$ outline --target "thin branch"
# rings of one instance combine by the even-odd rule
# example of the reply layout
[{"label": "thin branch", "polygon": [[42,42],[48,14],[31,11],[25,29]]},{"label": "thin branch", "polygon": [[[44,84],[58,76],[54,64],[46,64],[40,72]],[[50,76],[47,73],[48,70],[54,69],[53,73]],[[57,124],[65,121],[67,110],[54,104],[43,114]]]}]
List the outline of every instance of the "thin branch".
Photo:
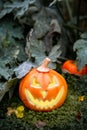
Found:
[{"label": "thin branch", "polygon": [[72,12],[70,7],[69,0],[65,0],[67,8],[69,14],[70,22],[72,19]]},{"label": "thin branch", "polygon": [[[81,4],[81,0],[78,0],[78,4],[77,11],[77,27],[79,28],[80,15],[80,10]],[[77,39],[79,36],[79,30],[77,30]]]}]

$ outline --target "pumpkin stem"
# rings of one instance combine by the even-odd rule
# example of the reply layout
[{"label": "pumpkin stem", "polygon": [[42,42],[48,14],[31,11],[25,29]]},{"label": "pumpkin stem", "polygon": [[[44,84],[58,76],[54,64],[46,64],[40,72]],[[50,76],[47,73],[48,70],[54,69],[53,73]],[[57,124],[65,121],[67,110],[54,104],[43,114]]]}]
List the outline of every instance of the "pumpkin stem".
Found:
[{"label": "pumpkin stem", "polygon": [[47,57],[47,58],[44,59],[41,65],[42,66],[40,66],[36,69],[41,72],[49,72],[50,68],[49,70],[48,65],[51,60]]}]

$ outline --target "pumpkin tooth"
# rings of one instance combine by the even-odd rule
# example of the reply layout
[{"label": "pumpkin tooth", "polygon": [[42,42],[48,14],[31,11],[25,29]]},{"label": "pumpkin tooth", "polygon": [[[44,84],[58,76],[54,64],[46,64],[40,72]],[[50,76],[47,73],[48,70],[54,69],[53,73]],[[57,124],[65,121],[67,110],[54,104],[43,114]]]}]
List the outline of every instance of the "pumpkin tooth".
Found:
[{"label": "pumpkin tooth", "polygon": [[42,91],[41,93],[43,97],[44,98],[45,98],[48,92],[45,90],[46,91]]},{"label": "pumpkin tooth", "polygon": [[61,99],[64,91],[64,87],[62,86],[56,98],[51,100],[52,101],[45,100],[45,101],[37,99],[35,99],[32,95],[28,90],[29,89],[25,89],[25,92],[28,102],[40,109],[46,108],[45,109],[51,108],[57,104]]}]

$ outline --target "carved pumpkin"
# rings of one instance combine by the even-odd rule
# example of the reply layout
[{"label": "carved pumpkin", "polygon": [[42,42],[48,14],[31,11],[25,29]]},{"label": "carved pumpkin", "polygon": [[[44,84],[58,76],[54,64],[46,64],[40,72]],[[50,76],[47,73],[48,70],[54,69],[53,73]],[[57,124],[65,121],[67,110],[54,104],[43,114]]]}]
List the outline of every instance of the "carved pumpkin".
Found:
[{"label": "carved pumpkin", "polygon": [[49,57],[48,59],[47,57],[43,62],[41,66],[37,68],[34,68],[21,80],[19,88],[19,94],[21,99],[27,108],[28,107],[30,109],[38,111],[50,111],[61,106],[64,102],[66,98],[67,94],[67,84],[65,80],[60,74],[53,70],[47,67],[47,66],[50,61]]},{"label": "carved pumpkin", "polygon": [[62,66],[62,71],[65,73],[75,74],[76,75],[81,76],[85,74],[87,74],[87,66],[84,67],[80,70],[78,70],[76,63],[76,61],[72,60],[68,60],[64,62]]}]

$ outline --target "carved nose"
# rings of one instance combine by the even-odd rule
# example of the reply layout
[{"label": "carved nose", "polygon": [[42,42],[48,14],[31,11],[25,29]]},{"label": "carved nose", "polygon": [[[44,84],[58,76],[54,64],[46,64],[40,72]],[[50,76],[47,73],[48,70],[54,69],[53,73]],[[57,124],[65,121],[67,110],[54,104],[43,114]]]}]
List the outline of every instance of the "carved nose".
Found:
[{"label": "carved nose", "polygon": [[41,92],[41,93],[43,97],[44,98],[45,98],[48,92],[46,91],[48,90],[45,90]]}]

